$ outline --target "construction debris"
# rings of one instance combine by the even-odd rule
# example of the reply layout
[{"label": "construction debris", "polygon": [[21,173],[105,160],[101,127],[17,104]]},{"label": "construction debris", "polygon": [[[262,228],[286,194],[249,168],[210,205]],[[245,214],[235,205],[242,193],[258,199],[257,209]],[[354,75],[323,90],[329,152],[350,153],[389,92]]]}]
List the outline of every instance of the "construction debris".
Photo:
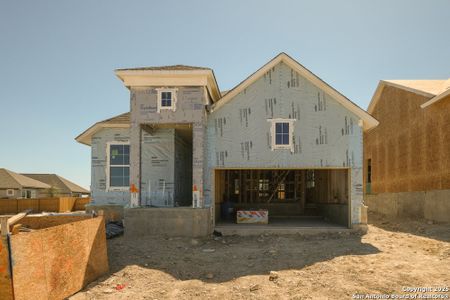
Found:
[{"label": "construction debris", "polygon": [[206,248],[202,250],[202,251],[206,253],[210,253],[215,252],[215,249],[211,248]]},{"label": "construction debris", "polygon": [[269,276],[269,281],[276,281],[279,277],[279,276],[278,272],[272,271],[270,271]]},{"label": "construction debris", "polygon": [[124,233],[124,229],[123,224],[121,221],[111,221],[106,224],[106,238],[109,239],[122,235]]}]

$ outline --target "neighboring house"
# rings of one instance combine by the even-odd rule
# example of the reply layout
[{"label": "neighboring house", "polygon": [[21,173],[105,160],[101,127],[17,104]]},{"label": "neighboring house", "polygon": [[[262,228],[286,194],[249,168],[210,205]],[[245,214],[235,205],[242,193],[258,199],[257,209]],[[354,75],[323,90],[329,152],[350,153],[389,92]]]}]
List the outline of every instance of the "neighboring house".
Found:
[{"label": "neighboring house", "polygon": [[298,216],[319,214],[347,226],[360,223],[363,203],[363,132],[374,128],[379,123],[373,117],[286,54],[281,53],[224,95],[220,93],[212,69],[179,65],[175,66],[123,69],[116,70],[116,74],[130,91],[130,112],[96,123],[75,139],[79,142],[92,147],[91,191],[94,204],[118,204],[130,207],[148,206],[165,207],[188,206],[199,208],[211,207],[215,212],[215,222],[220,220],[220,207],[229,202],[236,208],[267,208],[271,216]]},{"label": "neighboring house", "polygon": [[80,197],[89,195],[90,193],[89,191],[78,185],[56,174],[21,174],[23,175],[45,183],[51,186],[51,188],[47,190],[47,197]]},{"label": "neighboring house", "polygon": [[20,198],[37,198],[42,197],[51,186],[45,183],[3,168],[0,168],[0,199],[9,198],[13,199]]},{"label": "neighboring house", "polygon": [[389,215],[400,216],[421,217],[442,221],[450,221],[450,80],[381,80],[369,106],[368,111],[380,122],[379,126],[365,134],[364,141],[365,177],[365,189],[367,201],[370,209]]}]

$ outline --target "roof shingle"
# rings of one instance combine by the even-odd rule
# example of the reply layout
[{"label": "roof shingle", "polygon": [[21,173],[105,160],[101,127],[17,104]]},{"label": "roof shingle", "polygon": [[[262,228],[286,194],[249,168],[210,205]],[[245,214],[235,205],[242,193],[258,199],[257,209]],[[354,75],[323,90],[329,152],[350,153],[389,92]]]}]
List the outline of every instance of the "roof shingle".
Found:
[{"label": "roof shingle", "polygon": [[3,168],[0,168],[0,189],[9,189],[32,188],[37,188],[44,189],[52,187],[47,184],[29,177],[25,176]]},{"label": "roof shingle", "polygon": [[21,174],[23,175],[45,183],[58,190],[59,192],[64,193],[89,193],[89,191],[78,185],[56,174]]}]

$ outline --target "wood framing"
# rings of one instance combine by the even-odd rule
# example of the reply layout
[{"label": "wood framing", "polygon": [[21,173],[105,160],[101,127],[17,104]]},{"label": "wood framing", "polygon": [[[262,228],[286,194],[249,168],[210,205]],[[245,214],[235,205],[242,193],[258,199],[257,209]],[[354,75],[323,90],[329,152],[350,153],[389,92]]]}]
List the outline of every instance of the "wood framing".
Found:
[{"label": "wood framing", "polygon": [[[221,212],[221,203],[226,202],[232,202],[235,209],[269,209],[269,215],[282,216],[301,216],[319,213],[319,206],[334,205],[344,205],[349,207],[347,212],[346,225],[350,226],[351,197],[350,188],[350,169],[346,168],[342,169],[334,169],[256,169],[214,169],[214,200],[215,218],[219,221]],[[310,171],[316,172],[315,185],[307,185],[306,174]],[[308,202],[313,210],[304,210]]]}]

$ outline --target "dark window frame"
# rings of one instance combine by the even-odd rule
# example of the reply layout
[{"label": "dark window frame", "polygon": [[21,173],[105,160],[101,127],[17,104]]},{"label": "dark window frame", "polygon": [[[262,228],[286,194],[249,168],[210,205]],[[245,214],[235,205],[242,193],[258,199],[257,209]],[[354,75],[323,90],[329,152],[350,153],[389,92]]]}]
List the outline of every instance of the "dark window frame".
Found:
[{"label": "dark window frame", "polygon": [[275,145],[278,146],[283,146],[290,145],[290,122],[278,121],[276,122],[275,123]]}]

